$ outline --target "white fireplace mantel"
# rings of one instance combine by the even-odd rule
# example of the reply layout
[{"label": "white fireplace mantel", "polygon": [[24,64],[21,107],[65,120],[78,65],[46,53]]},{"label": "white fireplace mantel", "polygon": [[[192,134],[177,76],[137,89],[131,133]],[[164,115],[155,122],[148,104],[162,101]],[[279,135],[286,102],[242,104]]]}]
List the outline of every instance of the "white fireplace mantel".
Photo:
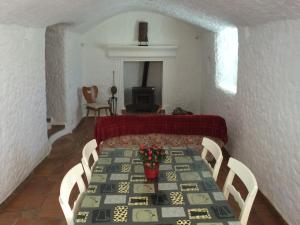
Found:
[{"label": "white fireplace mantel", "polygon": [[147,46],[125,45],[105,45],[104,48],[107,58],[111,59],[111,61],[114,65],[114,67],[116,78],[116,86],[118,87],[118,91],[117,95],[118,99],[118,110],[119,114],[125,108],[124,101],[124,63],[131,61],[160,61],[163,63],[162,76],[162,107],[168,112],[172,111],[169,105],[170,93],[171,88],[168,81],[172,76],[169,74],[176,74],[176,58],[178,46],[174,45],[153,45]]},{"label": "white fireplace mantel", "polygon": [[106,47],[106,51],[107,57],[112,58],[131,58],[129,57],[138,58],[146,58],[150,57],[151,58],[172,57],[176,57],[176,53],[178,46],[172,45],[155,45],[145,46],[125,45],[107,45]]}]

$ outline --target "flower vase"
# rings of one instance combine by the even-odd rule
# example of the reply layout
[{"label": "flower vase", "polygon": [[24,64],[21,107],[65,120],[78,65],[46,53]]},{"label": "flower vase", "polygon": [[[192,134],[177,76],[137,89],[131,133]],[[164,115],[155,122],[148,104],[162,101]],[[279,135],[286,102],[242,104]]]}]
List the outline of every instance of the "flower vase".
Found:
[{"label": "flower vase", "polygon": [[148,180],[152,180],[157,179],[159,172],[159,163],[155,163],[153,167],[154,168],[151,168],[151,164],[149,163],[144,163],[144,172],[147,179]]}]

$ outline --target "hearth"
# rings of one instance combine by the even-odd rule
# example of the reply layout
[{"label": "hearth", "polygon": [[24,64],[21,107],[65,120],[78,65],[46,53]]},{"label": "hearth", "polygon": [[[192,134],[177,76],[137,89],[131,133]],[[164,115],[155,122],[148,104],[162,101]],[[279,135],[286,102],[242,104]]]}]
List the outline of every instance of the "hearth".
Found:
[{"label": "hearth", "polygon": [[154,112],[157,110],[157,106],[155,104],[155,88],[153,87],[147,87],[148,76],[149,66],[150,62],[146,61],[144,64],[143,70],[142,83],[140,87],[132,87],[132,104],[127,105],[126,107],[126,111],[131,112]]}]

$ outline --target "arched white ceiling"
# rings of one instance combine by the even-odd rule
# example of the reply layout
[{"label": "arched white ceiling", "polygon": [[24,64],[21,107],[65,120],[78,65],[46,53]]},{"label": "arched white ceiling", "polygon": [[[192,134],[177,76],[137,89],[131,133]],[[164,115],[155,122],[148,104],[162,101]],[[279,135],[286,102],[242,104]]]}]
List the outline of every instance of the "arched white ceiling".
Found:
[{"label": "arched white ceiling", "polygon": [[148,10],[158,12],[181,19],[186,21],[203,27],[210,30],[217,30],[227,26],[250,26],[275,20],[300,18],[300,0],[47,0],[1,0],[0,5],[0,23],[9,24],[17,24],[38,27],[43,27],[59,23],[63,23],[72,24],[77,31],[83,32],[106,19],[119,13],[134,10]]}]

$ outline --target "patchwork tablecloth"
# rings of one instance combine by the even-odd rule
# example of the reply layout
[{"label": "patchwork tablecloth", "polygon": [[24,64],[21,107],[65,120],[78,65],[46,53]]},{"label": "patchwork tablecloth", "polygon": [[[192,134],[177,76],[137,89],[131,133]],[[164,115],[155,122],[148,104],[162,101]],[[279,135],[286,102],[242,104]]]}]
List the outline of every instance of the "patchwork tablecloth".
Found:
[{"label": "patchwork tablecloth", "polygon": [[210,171],[199,155],[199,152],[193,149],[185,148],[170,148],[166,147],[167,159],[160,166],[160,171],[158,181],[147,181],[144,175],[143,165],[137,155],[137,149],[103,149],[100,155],[92,176],[91,182],[84,197],[80,208],[75,218],[75,224],[80,224],[93,225],[97,224],[110,225],[122,224],[127,225],[140,225],[144,224],[155,225],[240,225],[240,223],[235,217],[225,198],[213,179]]}]

